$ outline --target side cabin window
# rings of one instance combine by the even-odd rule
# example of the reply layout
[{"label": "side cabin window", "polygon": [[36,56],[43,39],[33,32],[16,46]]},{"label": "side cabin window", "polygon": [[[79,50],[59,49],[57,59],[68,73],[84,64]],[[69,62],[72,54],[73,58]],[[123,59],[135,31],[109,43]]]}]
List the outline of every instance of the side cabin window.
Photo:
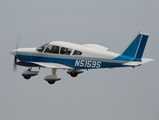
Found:
[{"label": "side cabin window", "polygon": [[73,49],[62,47],[61,46],[60,54],[66,55],[70,55],[70,54],[72,50]]},{"label": "side cabin window", "polygon": [[61,47],[53,45],[48,45],[48,47],[46,48],[44,53],[48,53],[59,54],[59,48]]},{"label": "side cabin window", "polygon": [[74,55],[82,55],[82,52],[81,52],[77,50],[75,50],[73,54]]}]

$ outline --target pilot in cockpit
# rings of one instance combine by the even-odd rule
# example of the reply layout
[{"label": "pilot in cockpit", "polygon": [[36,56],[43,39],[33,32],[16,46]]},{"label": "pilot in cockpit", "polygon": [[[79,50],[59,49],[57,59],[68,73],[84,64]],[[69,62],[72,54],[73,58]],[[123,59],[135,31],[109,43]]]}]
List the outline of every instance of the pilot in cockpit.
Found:
[{"label": "pilot in cockpit", "polygon": [[59,47],[57,46],[53,46],[51,50],[51,53],[58,53],[59,51]]}]

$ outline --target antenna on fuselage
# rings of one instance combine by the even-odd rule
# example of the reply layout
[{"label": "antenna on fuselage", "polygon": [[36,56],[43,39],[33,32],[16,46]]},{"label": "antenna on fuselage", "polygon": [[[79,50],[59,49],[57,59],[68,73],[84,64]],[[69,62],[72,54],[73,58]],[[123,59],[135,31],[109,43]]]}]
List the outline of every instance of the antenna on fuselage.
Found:
[{"label": "antenna on fuselage", "polygon": [[87,47],[89,43],[94,39],[92,38],[91,38],[86,46]]}]

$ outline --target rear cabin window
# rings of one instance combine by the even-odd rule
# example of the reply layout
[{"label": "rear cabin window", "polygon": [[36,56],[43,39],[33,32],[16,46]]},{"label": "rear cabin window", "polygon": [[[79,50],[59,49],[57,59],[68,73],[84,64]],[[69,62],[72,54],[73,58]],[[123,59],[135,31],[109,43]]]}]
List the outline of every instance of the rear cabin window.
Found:
[{"label": "rear cabin window", "polygon": [[74,55],[82,55],[82,52],[81,52],[77,50],[75,50],[73,54]]},{"label": "rear cabin window", "polygon": [[53,45],[47,45],[49,46],[45,49],[45,53],[48,53],[59,54],[59,48],[61,47]]},{"label": "rear cabin window", "polygon": [[73,49],[62,47],[61,46],[60,54],[66,55],[70,55],[70,54],[72,50]]}]

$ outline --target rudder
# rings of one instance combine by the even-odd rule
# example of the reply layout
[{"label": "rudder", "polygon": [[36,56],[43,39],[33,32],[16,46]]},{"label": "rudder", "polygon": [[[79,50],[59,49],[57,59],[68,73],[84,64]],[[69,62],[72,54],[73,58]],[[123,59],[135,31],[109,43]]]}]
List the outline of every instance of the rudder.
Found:
[{"label": "rudder", "polygon": [[136,54],[135,59],[141,59],[146,45],[149,35],[144,35],[144,33],[140,42],[140,44],[138,48],[138,50]]}]

